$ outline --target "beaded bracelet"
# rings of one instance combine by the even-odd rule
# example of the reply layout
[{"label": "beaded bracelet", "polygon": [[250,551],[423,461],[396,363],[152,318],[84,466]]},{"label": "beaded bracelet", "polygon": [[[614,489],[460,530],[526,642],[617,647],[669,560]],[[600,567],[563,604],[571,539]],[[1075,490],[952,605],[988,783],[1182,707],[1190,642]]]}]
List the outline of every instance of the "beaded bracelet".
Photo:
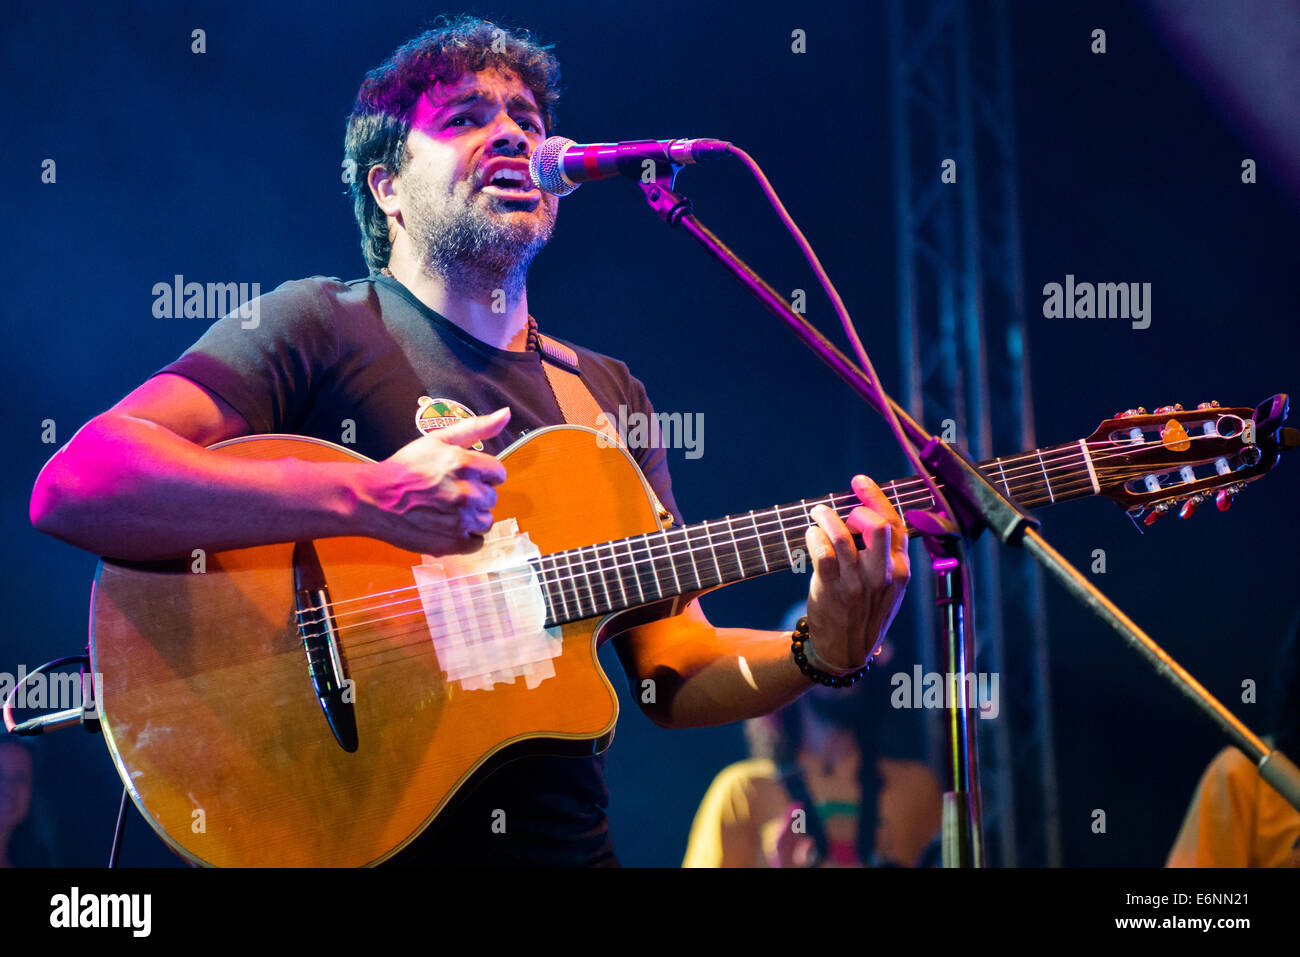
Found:
[{"label": "beaded bracelet", "polygon": [[828,687],[849,687],[864,676],[870,667],[870,659],[859,669],[843,674],[832,674],[813,665],[810,661],[810,657],[815,658],[819,665],[827,665],[815,653],[809,640],[809,627],[808,620],[806,616],[799,618],[792,635],[792,655],[801,672],[814,681]]}]

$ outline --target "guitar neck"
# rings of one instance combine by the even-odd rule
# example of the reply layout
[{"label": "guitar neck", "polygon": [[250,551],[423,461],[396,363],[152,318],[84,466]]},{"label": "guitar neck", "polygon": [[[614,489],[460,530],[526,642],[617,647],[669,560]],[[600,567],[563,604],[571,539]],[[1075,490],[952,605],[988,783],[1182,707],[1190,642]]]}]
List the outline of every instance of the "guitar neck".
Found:
[{"label": "guitar neck", "polygon": [[[724,517],[542,556],[534,562],[547,604],[548,627],[594,617],[767,574],[808,566],[803,535],[814,522],[809,513],[818,505],[826,505],[844,520],[861,501],[850,491]],[[1090,496],[1100,491],[1087,442],[1080,440],[977,464],[986,477],[1024,507],[1029,508]],[[935,507],[932,495],[919,477],[892,481],[880,487],[899,513]]]}]

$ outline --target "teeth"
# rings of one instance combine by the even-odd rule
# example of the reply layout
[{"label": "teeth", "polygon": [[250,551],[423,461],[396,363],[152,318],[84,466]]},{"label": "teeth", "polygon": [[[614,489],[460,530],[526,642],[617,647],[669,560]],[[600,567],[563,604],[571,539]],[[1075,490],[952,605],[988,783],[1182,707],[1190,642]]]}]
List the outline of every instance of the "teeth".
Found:
[{"label": "teeth", "polygon": [[504,169],[496,172],[491,178],[490,185],[496,185],[503,183],[516,187],[524,187],[527,183],[527,178],[522,171],[508,169]]}]

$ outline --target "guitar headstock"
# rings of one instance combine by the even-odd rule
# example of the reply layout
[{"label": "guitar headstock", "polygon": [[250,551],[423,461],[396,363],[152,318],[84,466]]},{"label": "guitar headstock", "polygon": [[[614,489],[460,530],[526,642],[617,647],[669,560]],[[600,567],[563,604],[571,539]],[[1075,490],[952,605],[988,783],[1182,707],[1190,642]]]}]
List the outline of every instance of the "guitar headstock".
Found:
[{"label": "guitar headstock", "polygon": [[1220,511],[1226,511],[1234,498],[1246,485],[1273,469],[1282,451],[1300,444],[1300,432],[1282,426],[1289,407],[1288,396],[1279,393],[1253,409],[1248,407],[1222,407],[1216,402],[1203,403],[1188,411],[1180,405],[1159,407],[1149,414],[1142,408],[1128,410],[1104,421],[1086,441],[1101,494],[1112,499],[1148,526],[1176,507],[1181,518],[1187,518],[1202,504],[1212,498]]}]

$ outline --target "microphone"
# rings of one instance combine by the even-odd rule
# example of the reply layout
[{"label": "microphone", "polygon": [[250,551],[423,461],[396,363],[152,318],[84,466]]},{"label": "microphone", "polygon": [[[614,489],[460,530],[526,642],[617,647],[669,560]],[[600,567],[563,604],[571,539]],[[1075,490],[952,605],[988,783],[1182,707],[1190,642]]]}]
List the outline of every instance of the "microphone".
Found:
[{"label": "microphone", "polygon": [[670,164],[692,164],[703,158],[728,153],[731,143],[714,139],[637,140],[612,143],[578,144],[569,139],[557,136],[548,138],[532,152],[529,167],[531,179],[540,189],[558,196],[567,195],[584,182],[620,175],[635,178],[641,177],[645,160]]}]

